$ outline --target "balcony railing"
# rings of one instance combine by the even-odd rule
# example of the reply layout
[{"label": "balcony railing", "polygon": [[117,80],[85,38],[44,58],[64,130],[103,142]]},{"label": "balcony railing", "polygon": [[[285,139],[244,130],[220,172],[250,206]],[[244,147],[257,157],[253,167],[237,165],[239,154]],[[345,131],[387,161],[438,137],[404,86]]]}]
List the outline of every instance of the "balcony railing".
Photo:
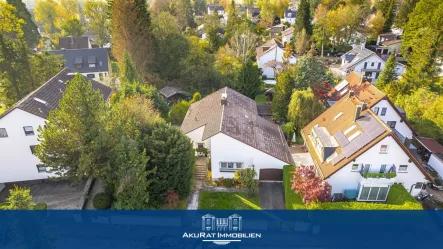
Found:
[{"label": "balcony railing", "polygon": [[389,179],[394,178],[396,177],[396,173],[394,172],[375,173],[372,172],[361,172],[362,177],[366,178],[384,178]]}]

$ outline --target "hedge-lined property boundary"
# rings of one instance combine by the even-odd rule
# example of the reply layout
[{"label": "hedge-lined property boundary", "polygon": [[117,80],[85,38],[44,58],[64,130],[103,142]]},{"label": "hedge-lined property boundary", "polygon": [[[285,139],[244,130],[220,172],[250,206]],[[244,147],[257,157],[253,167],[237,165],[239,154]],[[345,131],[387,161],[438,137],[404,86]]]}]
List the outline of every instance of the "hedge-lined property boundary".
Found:
[{"label": "hedge-lined property boundary", "polygon": [[356,202],[357,201],[341,202],[329,202],[313,204],[308,208],[303,204],[301,196],[295,193],[291,189],[291,182],[292,176],[291,172],[295,171],[295,166],[286,165],[283,169],[283,180],[285,195],[286,209],[291,210],[304,210],[308,209],[321,210],[423,210],[422,206],[412,197],[402,185],[396,184],[391,186],[386,203]]}]

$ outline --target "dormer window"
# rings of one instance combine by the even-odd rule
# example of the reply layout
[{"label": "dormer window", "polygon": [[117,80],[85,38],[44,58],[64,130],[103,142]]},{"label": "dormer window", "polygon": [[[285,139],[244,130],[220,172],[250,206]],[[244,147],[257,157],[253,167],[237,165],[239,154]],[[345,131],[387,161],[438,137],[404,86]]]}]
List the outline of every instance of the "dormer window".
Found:
[{"label": "dormer window", "polygon": [[89,68],[94,68],[96,67],[96,63],[97,61],[96,56],[88,56],[88,64]]},{"label": "dormer window", "polygon": [[74,64],[77,69],[78,69],[82,68],[83,58],[81,56],[78,56],[74,57]]},{"label": "dormer window", "polygon": [[288,17],[292,17],[292,13],[288,13],[287,15]]}]

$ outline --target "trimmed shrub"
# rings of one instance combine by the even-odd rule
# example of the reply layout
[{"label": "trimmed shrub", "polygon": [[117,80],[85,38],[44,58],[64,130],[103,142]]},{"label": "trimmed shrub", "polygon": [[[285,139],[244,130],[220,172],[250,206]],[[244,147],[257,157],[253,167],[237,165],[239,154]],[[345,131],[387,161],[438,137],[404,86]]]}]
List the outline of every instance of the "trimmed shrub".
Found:
[{"label": "trimmed shrub", "polygon": [[103,192],[95,195],[93,199],[93,207],[96,209],[101,210],[105,210],[110,208],[112,203],[112,197],[107,193]]}]

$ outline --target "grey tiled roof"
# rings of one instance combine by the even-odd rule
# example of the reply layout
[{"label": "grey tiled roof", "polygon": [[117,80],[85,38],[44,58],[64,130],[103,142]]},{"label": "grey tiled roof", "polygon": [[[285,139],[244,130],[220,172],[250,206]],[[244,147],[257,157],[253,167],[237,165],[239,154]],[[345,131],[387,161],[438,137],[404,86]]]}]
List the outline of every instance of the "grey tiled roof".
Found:
[{"label": "grey tiled roof", "polygon": [[342,56],[342,57],[348,62],[341,66],[341,68],[345,70],[350,68],[354,66],[362,61],[367,58],[377,53],[365,48],[361,49],[362,48],[356,48],[351,50]]},{"label": "grey tiled roof", "polygon": [[[288,9],[290,10],[286,10],[284,16],[285,14],[285,18],[295,18],[296,16],[296,10],[294,10]],[[288,15],[291,14],[291,16]]]},{"label": "grey tiled roof", "polygon": [[[108,48],[92,48],[90,49],[69,49],[63,50],[49,51],[49,53],[54,54],[58,54],[62,55],[65,60],[65,66],[71,70],[75,72],[83,73],[98,72],[110,72],[110,65],[108,53]],[[92,61],[90,60],[95,60],[96,66],[94,67],[89,67],[88,61]],[[75,61],[78,60],[81,62],[81,68],[77,68]]]},{"label": "grey tiled roof", "polygon": [[[39,88],[22,99],[0,116],[0,120],[2,118],[15,109],[20,109],[27,112],[35,115],[42,118],[47,119],[49,112],[57,108],[58,108],[58,104],[63,95],[66,88],[67,83],[74,78],[75,74],[71,71],[69,69],[65,68],[52,78],[50,79]],[[85,77],[89,82],[90,80],[92,84],[92,88],[96,90],[98,89],[103,96],[105,100],[109,98],[112,92],[111,88]]]},{"label": "grey tiled roof", "polygon": [[160,91],[160,92],[164,97],[168,98],[176,94],[181,94],[186,95],[186,93],[182,91],[181,90],[174,87],[167,86],[163,88]]},{"label": "grey tiled roof", "polygon": [[[194,130],[204,126],[203,140],[207,139],[221,132],[222,133],[278,159],[289,164],[294,164],[293,160],[282,131],[279,126],[259,116],[257,110],[257,106],[255,101],[227,87],[217,91],[197,102],[191,105],[182,124],[181,129],[184,133],[188,133]],[[222,93],[227,93],[227,105],[221,105],[221,97]]]},{"label": "grey tiled roof", "polygon": [[87,36],[81,36],[79,37],[63,37],[59,38],[59,45],[60,49],[85,49],[89,48],[89,37]]}]

